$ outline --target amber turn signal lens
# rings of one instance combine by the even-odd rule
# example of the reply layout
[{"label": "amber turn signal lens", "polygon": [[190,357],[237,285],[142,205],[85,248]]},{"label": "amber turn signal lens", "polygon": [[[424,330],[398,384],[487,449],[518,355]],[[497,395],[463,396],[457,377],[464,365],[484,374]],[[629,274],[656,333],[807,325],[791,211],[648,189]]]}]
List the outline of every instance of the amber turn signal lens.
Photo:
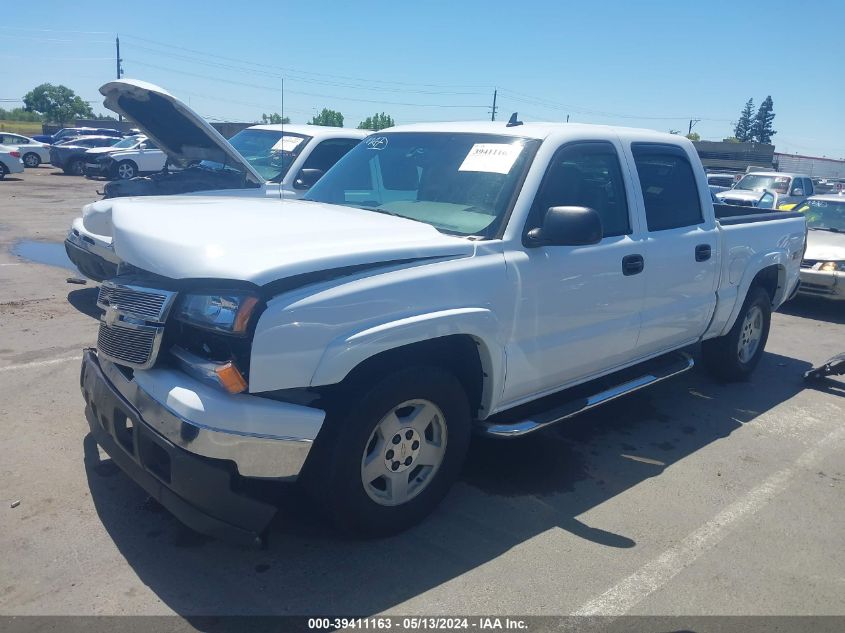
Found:
[{"label": "amber turn signal lens", "polygon": [[233,394],[241,393],[247,389],[247,383],[239,371],[232,362],[228,362],[217,368],[215,372],[220,383],[227,391]]},{"label": "amber turn signal lens", "polygon": [[233,327],[233,331],[239,333],[243,333],[245,332],[251,315],[258,302],[257,298],[253,296],[247,296],[242,301],[234,321]]}]

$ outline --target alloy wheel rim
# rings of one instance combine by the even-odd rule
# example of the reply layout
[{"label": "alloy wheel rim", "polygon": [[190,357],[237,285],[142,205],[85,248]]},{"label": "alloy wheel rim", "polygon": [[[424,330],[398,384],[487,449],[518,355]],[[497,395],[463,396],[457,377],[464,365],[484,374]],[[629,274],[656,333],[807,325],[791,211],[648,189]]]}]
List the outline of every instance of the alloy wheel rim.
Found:
[{"label": "alloy wheel rim", "polygon": [[422,399],[407,400],[392,408],[376,425],[364,449],[361,462],[361,480],[367,495],[379,505],[396,506],[409,502],[429,486],[442,463],[446,452],[447,438],[446,420],[440,408],[430,401]]},{"label": "alloy wheel rim", "polygon": [[33,167],[37,165],[38,163],[38,159],[35,155],[31,154],[27,154],[29,155],[26,155],[24,161],[25,165],[29,167]]},{"label": "alloy wheel rim", "polygon": [[134,176],[134,169],[129,165],[120,165],[118,168],[118,172],[119,176],[123,179],[128,179]]},{"label": "alloy wheel rim", "polygon": [[758,349],[762,337],[763,327],[763,315],[762,311],[759,307],[755,306],[748,311],[743,322],[738,343],[738,354],[739,360],[743,363],[748,363],[754,356]]}]

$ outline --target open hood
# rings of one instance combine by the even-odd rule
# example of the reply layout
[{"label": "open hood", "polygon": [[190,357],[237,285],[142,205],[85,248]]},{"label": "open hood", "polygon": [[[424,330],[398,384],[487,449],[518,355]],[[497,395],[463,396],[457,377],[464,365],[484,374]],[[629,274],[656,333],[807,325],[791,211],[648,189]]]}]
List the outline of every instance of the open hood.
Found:
[{"label": "open hood", "polygon": [[264,180],[224,137],[198,114],[165,90],[157,86],[140,80],[124,79],[106,83],[100,87],[100,92],[105,98],[104,103],[105,107],[134,121],[139,129],[156,143],[168,156],[173,164],[184,168],[194,161],[203,160],[214,161],[245,173],[248,180],[260,185]]}]

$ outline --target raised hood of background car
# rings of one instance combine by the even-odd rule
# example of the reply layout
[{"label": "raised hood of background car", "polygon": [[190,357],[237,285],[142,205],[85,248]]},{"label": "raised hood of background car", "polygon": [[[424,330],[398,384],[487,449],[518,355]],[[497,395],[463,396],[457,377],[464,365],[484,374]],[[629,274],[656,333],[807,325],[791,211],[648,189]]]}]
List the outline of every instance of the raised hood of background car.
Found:
[{"label": "raised hood of background car", "polygon": [[173,164],[186,168],[192,161],[207,160],[224,164],[247,174],[247,178],[258,185],[264,180],[255,170],[219,132],[197,113],[162,88],[143,81],[126,79],[113,81],[101,86],[100,91],[105,98],[104,103],[105,107],[134,121],[139,129],[156,143],[168,156]]}]

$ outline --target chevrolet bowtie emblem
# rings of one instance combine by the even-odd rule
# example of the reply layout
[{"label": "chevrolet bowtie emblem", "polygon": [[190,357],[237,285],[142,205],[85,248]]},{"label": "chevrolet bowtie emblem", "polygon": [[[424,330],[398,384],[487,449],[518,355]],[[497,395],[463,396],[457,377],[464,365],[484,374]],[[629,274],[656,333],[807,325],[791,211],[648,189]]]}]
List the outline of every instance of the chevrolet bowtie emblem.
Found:
[{"label": "chevrolet bowtie emblem", "polygon": [[116,321],[118,321],[118,311],[116,307],[112,306],[108,306],[105,310],[103,318],[104,323],[109,327],[113,326]]}]

